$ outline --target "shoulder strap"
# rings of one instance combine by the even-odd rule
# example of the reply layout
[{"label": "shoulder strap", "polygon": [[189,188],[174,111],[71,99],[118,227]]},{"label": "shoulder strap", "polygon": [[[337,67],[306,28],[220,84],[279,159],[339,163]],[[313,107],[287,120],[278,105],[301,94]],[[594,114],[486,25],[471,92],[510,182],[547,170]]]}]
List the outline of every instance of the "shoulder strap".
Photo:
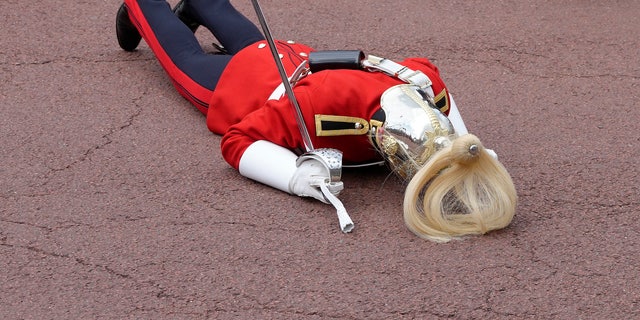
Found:
[{"label": "shoulder strap", "polygon": [[432,83],[428,76],[419,70],[413,70],[403,65],[388,59],[379,57],[372,55],[368,55],[367,58],[362,61],[362,65],[365,70],[376,72],[380,72],[399,79],[409,84],[416,85],[429,94],[434,98],[434,93],[431,87]]}]

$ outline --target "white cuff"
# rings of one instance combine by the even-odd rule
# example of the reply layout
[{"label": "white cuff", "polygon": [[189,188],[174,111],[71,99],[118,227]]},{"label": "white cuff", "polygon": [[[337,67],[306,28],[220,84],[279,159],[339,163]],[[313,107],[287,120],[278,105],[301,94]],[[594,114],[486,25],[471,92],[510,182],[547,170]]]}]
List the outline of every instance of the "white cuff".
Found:
[{"label": "white cuff", "polygon": [[460,113],[453,99],[452,95],[449,95],[450,101],[450,108],[448,118],[452,124],[457,135],[460,136],[467,134],[468,132]]},{"label": "white cuff", "polygon": [[297,168],[296,163],[297,156],[292,151],[265,140],[260,140],[251,144],[245,151],[240,159],[239,168],[240,174],[246,177],[290,194],[289,183]]}]

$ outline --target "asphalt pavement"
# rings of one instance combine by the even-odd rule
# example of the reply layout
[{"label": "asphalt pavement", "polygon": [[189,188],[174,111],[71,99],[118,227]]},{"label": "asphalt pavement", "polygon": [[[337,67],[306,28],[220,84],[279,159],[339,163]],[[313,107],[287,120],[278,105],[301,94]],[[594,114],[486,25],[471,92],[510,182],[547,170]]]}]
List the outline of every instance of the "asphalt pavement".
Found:
[{"label": "asphalt pavement", "polygon": [[[332,206],[282,193],[244,178],[226,164],[219,151],[220,138],[207,130],[204,117],[175,91],[145,43],[134,53],[123,52],[116,43],[114,23],[119,1],[2,1],[0,5],[0,139],[0,319],[640,319],[640,221],[640,137],[640,1],[434,1],[428,0],[363,1],[262,0],[262,5],[275,37],[303,42],[319,49],[356,49],[394,59],[415,56],[428,56],[439,68],[471,132],[496,151],[515,181],[519,197],[516,218],[507,229],[442,245],[419,239],[406,229],[401,216],[404,185],[383,167],[345,171],[342,199],[357,226],[353,234],[340,233]],[[255,22],[250,0],[232,2]],[[196,33],[208,51],[215,39],[203,29]]]}]

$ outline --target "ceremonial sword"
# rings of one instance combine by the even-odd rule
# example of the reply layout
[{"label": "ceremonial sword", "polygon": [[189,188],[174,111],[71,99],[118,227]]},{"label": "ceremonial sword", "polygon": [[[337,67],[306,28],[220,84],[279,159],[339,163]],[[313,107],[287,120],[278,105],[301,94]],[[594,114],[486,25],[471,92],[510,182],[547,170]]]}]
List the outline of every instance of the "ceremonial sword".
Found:
[{"label": "ceremonial sword", "polygon": [[305,149],[308,151],[314,150],[310,135],[305,124],[301,109],[295,96],[292,88],[281,60],[271,33],[261,8],[257,0],[251,0],[264,34],[276,64],[286,92],[290,102],[295,111],[297,125],[302,137]]},{"label": "ceremonial sword", "polygon": [[[296,121],[303,140],[304,146],[308,154],[305,156],[313,157],[317,156],[318,152],[314,155],[309,155],[309,153],[313,154],[315,150],[320,153],[329,151],[326,149],[319,150],[314,149],[311,138],[306,126],[302,112],[294,93],[292,87],[281,60],[271,33],[261,8],[257,0],[252,0],[252,3],[277,67],[286,93],[292,106],[295,111]],[[342,154],[340,152],[340,161],[339,168],[330,168],[331,165],[327,163],[331,179],[325,183],[325,181],[317,185],[321,190],[327,200],[337,209],[337,213],[341,230],[345,233],[351,232],[354,227],[353,223],[345,208],[338,198],[332,194],[328,187],[336,183],[333,179],[332,171],[339,170],[341,173],[341,158]],[[303,155],[299,160],[306,157]]]}]

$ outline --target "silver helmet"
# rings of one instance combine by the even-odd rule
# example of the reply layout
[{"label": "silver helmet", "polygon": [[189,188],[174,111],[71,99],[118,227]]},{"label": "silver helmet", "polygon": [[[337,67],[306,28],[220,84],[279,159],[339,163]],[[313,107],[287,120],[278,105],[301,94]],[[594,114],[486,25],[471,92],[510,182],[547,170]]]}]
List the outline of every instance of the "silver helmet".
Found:
[{"label": "silver helmet", "polygon": [[396,174],[405,179],[411,179],[416,172],[424,165],[435,152],[444,147],[450,145],[455,134],[453,126],[449,120],[435,105],[431,96],[415,85],[407,84],[400,84],[386,90],[381,97],[381,106],[384,113],[384,122],[372,128],[372,140],[374,144]]}]

